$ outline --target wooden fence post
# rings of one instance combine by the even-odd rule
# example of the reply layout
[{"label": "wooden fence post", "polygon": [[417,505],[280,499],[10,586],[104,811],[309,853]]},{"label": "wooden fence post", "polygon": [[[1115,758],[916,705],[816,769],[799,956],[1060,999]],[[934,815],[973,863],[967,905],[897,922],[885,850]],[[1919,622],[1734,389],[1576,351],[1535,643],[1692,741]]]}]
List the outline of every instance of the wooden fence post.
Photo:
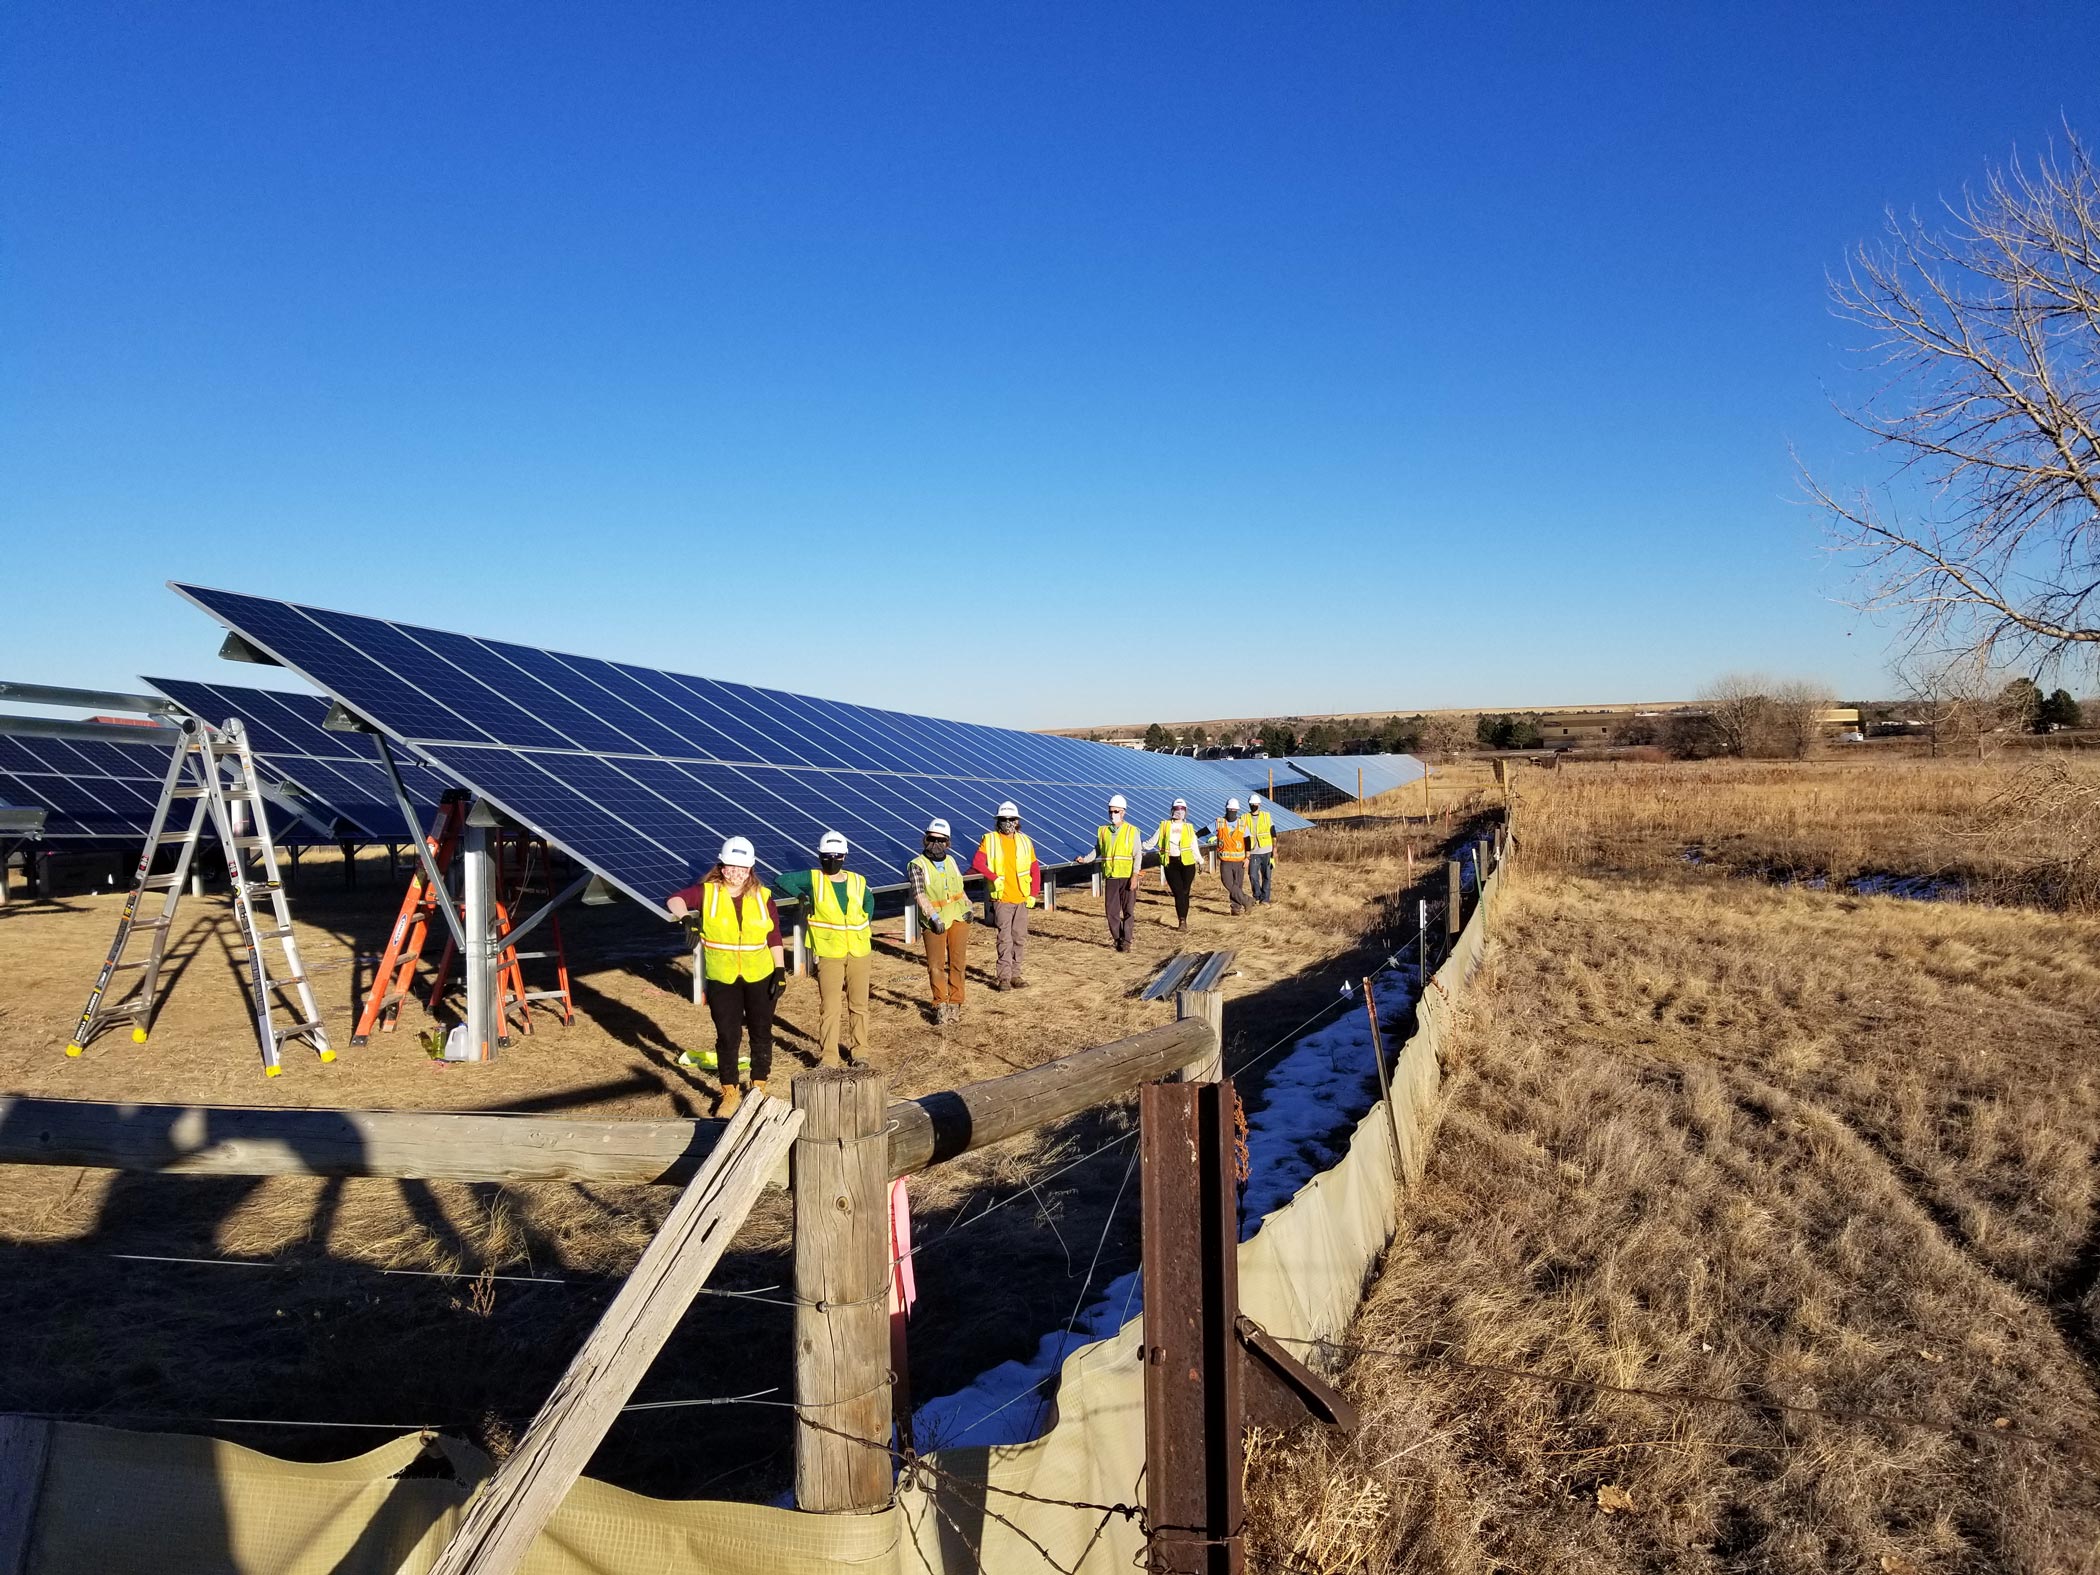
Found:
[{"label": "wooden fence post", "polygon": [[1456,858],[1447,860],[1447,943],[1454,943],[1462,928],[1463,890],[1462,863]]},{"label": "wooden fence post", "polygon": [[881,1509],[893,1495],[890,1336],[887,1302],[890,1280],[886,1080],[868,1068],[831,1068],[800,1074],[793,1081],[793,1103],[805,1118],[793,1150],[796,1451],[795,1494],[798,1508],[816,1513],[861,1512]]},{"label": "wooden fence post", "polygon": [[1207,1023],[1216,1035],[1217,1048],[1214,1054],[1192,1064],[1183,1071],[1182,1080],[1189,1082],[1217,1082],[1223,1077],[1224,1023],[1224,999],[1222,989],[1203,991],[1182,991],[1176,995],[1176,1020],[1196,1019]]}]

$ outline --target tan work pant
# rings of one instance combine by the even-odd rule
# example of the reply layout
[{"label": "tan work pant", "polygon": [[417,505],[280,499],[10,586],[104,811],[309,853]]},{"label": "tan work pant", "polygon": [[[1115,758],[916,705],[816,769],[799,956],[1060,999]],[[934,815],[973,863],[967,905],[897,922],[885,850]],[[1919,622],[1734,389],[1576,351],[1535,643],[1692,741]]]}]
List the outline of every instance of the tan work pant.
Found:
[{"label": "tan work pant", "polygon": [[1009,981],[1021,978],[1027,941],[1030,908],[1025,904],[995,901],[993,905],[996,935],[997,977]]},{"label": "tan work pant", "polygon": [[921,933],[929,973],[932,998],[935,1005],[964,1003],[970,922],[966,916],[949,923],[944,931],[937,933],[928,926]]},{"label": "tan work pant", "polygon": [[820,1003],[819,1043],[822,1056],[827,1063],[838,1059],[842,1026],[848,1027],[848,1046],[863,1060],[869,1055],[868,1014],[871,957],[864,955],[844,958],[818,957],[817,962]]}]

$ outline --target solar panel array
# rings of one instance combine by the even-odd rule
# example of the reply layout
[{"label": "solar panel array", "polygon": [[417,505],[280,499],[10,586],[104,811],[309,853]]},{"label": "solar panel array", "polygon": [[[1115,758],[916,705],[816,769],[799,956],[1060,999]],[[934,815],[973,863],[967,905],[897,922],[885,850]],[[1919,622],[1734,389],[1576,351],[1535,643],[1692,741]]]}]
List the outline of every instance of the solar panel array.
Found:
[{"label": "solar panel array", "polygon": [[[1046,864],[1065,863],[1091,847],[1109,792],[1125,794],[1133,822],[1148,828],[1181,795],[1198,821],[1213,818],[1241,784],[1211,764],[1076,740],[915,716],[179,584],[173,588],[260,649],[642,902],[654,906],[711,860],[725,836],[749,835],[765,869],[807,867],[822,831],[841,830],[856,847],[855,865],[878,886],[897,886],[930,818],[950,820],[960,852],[969,853],[1001,799],[1015,800]],[[1279,812],[1279,830],[1306,824]]]},{"label": "solar panel array", "polygon": [[[0,795],[47,811],[42,838],[81,849],[94,844],[138,846],[146,836],[163,787],[173,746],[173,729],[112,725],[104,739],[70,739],[7,732],[5,718],[0,716]],[[322,830],[277,805],[270,806],[272,837],[282,845],[311,845],[328,841]],[[187,824],[188,803],[177,803],[169,828]],[[266,787],[273,774],[258,765]]]},{"label": "solar panel array", "polygon": [[102,742],[0,732],[0,797],[47,811],[43,834],[47,842],[83,843],[142,842],[157,804],[174,745],[170,731],[138,728],[138,741]]},{"label": "solar panel array", "polygon": [[396,760],[420,824],[413,831],[404,824],[374,742],[369,735],[328,730],[322,725],[331,704],[320,696],[240,686],[148,677],[144,682],[172,700],[191,716],[215,726],[237,717],[244,723],[255,757],[272,773],[291,782],[372,841],[409,841],[428,827],[440,792],[449,785],[415,759]]},{"label": "solar panel array", "polygon": [[1426,767],[1414,756],[1402,754],[1292,756],[1275,763],[1289,766],[1303,777],[1323,783],[1352,799],[1358,794],[1360,770],[1362,796],[1370,798],[1416,781],[1427,774]]}]

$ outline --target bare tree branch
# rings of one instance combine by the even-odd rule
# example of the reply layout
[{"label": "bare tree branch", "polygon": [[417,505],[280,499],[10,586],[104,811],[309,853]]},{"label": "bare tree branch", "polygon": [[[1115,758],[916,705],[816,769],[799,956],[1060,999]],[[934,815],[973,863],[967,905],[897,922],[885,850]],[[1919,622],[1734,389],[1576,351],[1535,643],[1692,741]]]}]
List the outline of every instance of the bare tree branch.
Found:
[{"label": "bare tree branch", "polygon": [[1878,489],[1836,490],[1803,472],[1804,491],[1829,518],[1836,547],[1853,558],[1863,580],[1862,606],[1897,614],[1912,652],[1960,653],[1977,662],[2024,661],[2050,668],[2080,653],[2100,654],[2100,164],[2068,129],[2066,151],[1991,172],[1982,187],[1947,205],[1938,227],[1890,212],[1881,243],[1861,246],[1829,284],[1836,312],[1867,332],[1861,354],[1885,375],[1877,390],[1843,416],[1891,454],[1892,470]]}]

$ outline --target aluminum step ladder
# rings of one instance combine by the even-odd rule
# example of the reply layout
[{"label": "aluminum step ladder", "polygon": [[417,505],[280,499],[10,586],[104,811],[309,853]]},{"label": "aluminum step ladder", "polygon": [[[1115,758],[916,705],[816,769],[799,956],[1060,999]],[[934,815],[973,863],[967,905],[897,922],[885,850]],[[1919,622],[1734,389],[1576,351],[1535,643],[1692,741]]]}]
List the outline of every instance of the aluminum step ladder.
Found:
[{"label": "aluminum step ladder", "polygon": [[[208,825],[223,849],[247,966],[246,980],[266,1077],[280,1074],[282,1045],[303,1039],[324,1063],[335,1060],[299,951],[284,891],[263,791],[242,724],[236,719],[216,729],[188,720],[170,764],[112,945],[65,1054],[74,1057],[118,1019],[131,1020],[133,1041],[145,1043],[159,1002],[167,942],[203,835]],[[130,993],[112,1002],[109,994],[118,974],[134,971],[141,975]],[[170,873],[153,873],[163,847],[178,849]],[[162,897],[158,916],[141,919],[140,911],[155,893]],[[167,829],[185,800],[190,804],[185,829]],[[149,944],[142,959],[127,956],[142,931]]]}]

